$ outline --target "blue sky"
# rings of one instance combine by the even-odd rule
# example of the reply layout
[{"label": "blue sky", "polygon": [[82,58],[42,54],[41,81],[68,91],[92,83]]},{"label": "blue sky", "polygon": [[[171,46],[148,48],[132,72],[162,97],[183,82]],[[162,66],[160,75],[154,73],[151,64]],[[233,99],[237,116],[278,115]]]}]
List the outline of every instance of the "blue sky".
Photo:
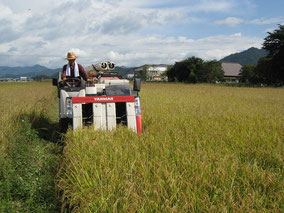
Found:
[{"label": "blue sky", "polygon": [[242,51],[252,47],[261,48],[264,38],[271,32],[278,28],[278,24],[284,24],[284,1],[278,0],[267,1],[263,0],[172,0],[48,0],[44,1],[32,0],[0,0],[0,66],[30,66],[38,64],[53,68],[61,67],[66,62],[64,59],[68,51],[74,51],[79,57],[78,62],[85,66],[103,61],[110,60],[120,66],[139,66],[145,64],[171,64],[191,56],[196,56],[206,60],[219,59],[230,54]]}]

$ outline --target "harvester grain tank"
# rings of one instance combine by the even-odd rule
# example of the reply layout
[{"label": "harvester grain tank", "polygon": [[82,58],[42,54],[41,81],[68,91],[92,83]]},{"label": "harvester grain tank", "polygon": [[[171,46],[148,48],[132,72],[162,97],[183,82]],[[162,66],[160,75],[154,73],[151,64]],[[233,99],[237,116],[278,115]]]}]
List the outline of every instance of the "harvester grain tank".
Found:
[{"label": "harvester grain tank", "polygon": [[63,131],[66,131],[68,127],[72,127],[74,130],[84,128],[82,127],[92,125],[94,129],[111,130],[116,128],[119,124],[124,125],[140,134],[142,133],[142,119],[140,99],[139,93],[140,89],[140,79],[134,79],[134,84],[132,88],[129,84],[129,80],[119,78],[116,72],[109,72],[115,69],[114,63],[107,62],[103,62],[98,64],[93,65],[85,70],[89,73],[90,80],[86,82],[82,79],[73,78],[69,78],[64,81],[61,78],[61,73],[59,73],[58,79],[53,79],[53,85],[58,87],[59,107],[59,119],[60,125]]}]

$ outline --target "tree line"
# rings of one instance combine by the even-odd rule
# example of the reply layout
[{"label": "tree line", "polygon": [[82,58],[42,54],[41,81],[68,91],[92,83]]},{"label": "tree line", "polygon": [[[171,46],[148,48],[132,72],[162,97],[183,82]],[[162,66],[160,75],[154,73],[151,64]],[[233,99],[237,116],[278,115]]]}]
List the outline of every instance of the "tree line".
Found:
[{"label": "tree line", "polygon": [[244,83],[259,84],[273,85],[280,86],[284,85],[284,25],[279,25],[279,29],[276,29],[273,33],[269,32],[267,37],[264,39],[263,48],[268,51],[268,55],[262,58],[258,61],[257,65],[245,65],[242,69],[240,75],[240,81]]},{"label": "tree line", "polygon": [[175,81],[183,82],[196,83],[214,83],[217,81],[223,81],[224,79],[224,73],[221,66],[221,62],[214,60],[209,61],[205,61],[200,58],[196,57],[191,57],[187,59],[180,62],[176,62],[174,65],[169,67],[167,73],[168,80],[172,82]]},{"label": "tree line", "polygon": [[[263,48],[268,51],[268,55],[262,58],[258,61],[257,65],[245,65],[242,69],[240,73],[240,82],[244,83],[255,84],[260,84],[280,86],[284,85],[284,25],[278,25],[280,29],[277,29],[273,32],[268,32],[269,35],[264,39]],[[169,67],[167,71],[167,76],[169,81],[174,81],[194,83],[214,83],[217,81],[224,81],[224,73],[221,66],[221,62],[214,60],[209,61],[205,61],[200,58],[196,57],[191,57],[187,59],[180,62],[176,62],[174,65]]]}]

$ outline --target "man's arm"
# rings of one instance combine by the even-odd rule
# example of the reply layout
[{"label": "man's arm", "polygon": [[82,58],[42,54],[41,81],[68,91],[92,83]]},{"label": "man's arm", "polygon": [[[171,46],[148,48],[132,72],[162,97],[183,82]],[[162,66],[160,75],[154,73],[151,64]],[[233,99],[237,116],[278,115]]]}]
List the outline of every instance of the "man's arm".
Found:
[{"label": "man's arm", "polygon": [[68,65],[64,65],[62,69],[61,76],[62,81],[65,77],[66,79],[66,66]]},{"label": "man's arm", "polygon": [[81,77],[82,77],[86,82],[89,77],[87,73],[84,69],[82,65],[78,64],[79,72]]}]

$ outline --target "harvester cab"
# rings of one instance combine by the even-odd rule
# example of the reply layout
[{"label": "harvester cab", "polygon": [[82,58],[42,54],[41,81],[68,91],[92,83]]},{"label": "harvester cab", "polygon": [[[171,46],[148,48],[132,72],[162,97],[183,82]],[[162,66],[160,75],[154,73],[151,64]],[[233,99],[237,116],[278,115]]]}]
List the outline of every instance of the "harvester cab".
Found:
[{"label": "harvester cab", "polygon": [[140,87],[140,79],[134,79],[134,83],[133,87],[129,85],[129,80],[125,79],[121,79],[117,73],[112,71],[115,69],[115,64],[108,62],[103,62],[86,68],[90,78],[86,83],[83,79],[71,78],[62,81],[60,72],[58,79],[53,79],[53,85],[58,87],[59,107],[59,121],[61,129],[64,133],[70,126],[74,130],[83,128],[85,126],[92,126],[96,130],[100,129],[105,130],[110,130],[115,129],[119,124],[126,126],[139,134],[142,134],[142,119],[140,99],[139,95]]}]

